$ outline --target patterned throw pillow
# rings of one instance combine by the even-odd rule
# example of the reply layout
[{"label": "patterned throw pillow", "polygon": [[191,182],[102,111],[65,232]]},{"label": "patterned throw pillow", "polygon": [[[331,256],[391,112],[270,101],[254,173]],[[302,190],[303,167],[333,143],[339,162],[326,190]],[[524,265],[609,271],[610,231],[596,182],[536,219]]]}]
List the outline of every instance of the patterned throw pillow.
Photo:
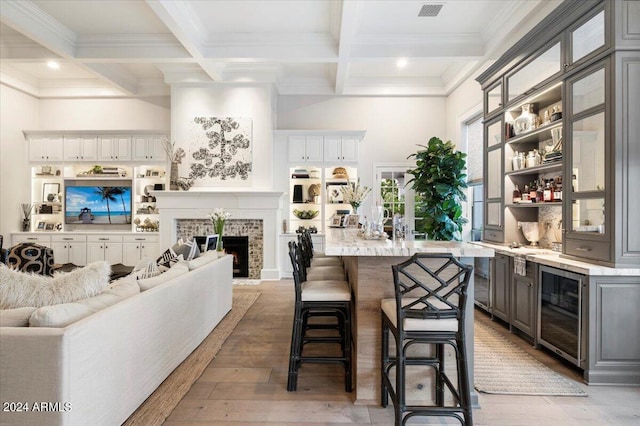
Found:
[{"label": "patterned throw pillow", "polygon": [[169,268],[176,263],[181,260],[183,260],[183,256],[178,256],[172,248],[168,248],[165,252],[162,253],[160,257],[155,262],[160,266],[165,268]]},{"label": "patterned throw pillow", "polygon": [[197,242],[193,240],[186,241],[181,238],[172,248],[173,252],[178,255],[182,255],[184,260],[190,261],[196,258],[200,255],[200,251]]},{"label": "patterned throw pillow", "polygon": [[158,263],[152,260],[148,259],[143,259],[135,266],[131,274],[140,279],[144,279],[159,276],[162,272],[159,267]]}]

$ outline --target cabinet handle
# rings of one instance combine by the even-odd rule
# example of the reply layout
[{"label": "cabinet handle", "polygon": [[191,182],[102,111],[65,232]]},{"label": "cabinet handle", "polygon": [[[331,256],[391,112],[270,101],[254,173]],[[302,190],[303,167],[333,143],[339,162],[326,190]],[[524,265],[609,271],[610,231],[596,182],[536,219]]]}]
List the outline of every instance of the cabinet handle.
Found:
[{"label": "cabinet handle", "polygon": [[588,252],[591,251],[591,248],[585,247],[578,247],[577,246],[576,251]]},{"label": "cabinet handle", "polygon": [[135,238],[136,241],[145,241],[145,239],[143,238]]},{"label": "cabinet handle", "polygon": [[110,239],[106,238],[99,238],[100,241],[107,241]]},{"label": "cabinet handle", "polygon": [[37,240],[37,237],[28,237],[25,239],[35,241]]},{"label": "cabinet handle", "polygon": [[529,282],[528,284],[527,282],[527,286],[529,287],[532,287],[533,285],[533,284]]},{"label": "cabinet handle", "polygon": [[69,241],[74,240],[70,237],[63,237],[62,239],[66,241]]}]

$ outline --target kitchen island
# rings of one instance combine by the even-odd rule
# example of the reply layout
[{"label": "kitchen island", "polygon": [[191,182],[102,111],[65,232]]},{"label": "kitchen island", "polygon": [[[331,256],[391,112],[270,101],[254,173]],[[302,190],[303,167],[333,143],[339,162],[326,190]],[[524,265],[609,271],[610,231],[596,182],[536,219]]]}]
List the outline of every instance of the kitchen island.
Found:
[{"label": "kitchen island", "polygon": [[[394,287],[391,266],[402,262],[416,253],[451,253],[465,263],[473,264],[473,257],[494,257],[494,249],[466,243],[447,241],[412,241],[366,240],[357,234],[356,229],[330,229],[326,235],[324,252],[328,255],[342,256],[355,299],[354,337],[355,349],[354,374],[355,404],[380,405],[380,374],[381,326],[380,299],[394,297]],[[473,300],[473,274],[470,281],[466,315],[467,347],[469,370],[473,404],[477,406],[477,396],[473,388],[473,319],[474,315]],[[427,383],[425,387],[433,384]]]}]

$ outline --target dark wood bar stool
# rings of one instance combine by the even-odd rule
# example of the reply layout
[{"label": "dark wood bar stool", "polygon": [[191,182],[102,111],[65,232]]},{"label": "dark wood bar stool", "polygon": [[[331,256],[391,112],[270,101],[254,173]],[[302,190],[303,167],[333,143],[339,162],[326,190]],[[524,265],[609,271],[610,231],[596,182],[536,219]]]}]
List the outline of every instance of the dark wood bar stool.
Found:
[{"label": "dark wood bar stool", "polygon": [[[351,307],[352,303],[350,287],[347,281],[341,280],[309,280],[305,279],[304,267],[300,248],[295,241],[289,241],[289,254],[292,264],[295,289],[295,305],[290,354],[287,391],[295,391],[297,387],[298,370],[303,363],[315,363],[326,364],[333,363],[342,365],[345,370],[345,391],[352,392],[352,362]],[[310,344],[330,344],[332,343],[340,345],[341,356],[304,355],[304,349]],[[310,319],[321,317],[326,321],[311,323]],[[323,330],[318,334],[308,333],[312,330]],[[334,320],[327,323],[326,319]]]},{"label": "dark wood bar stool", "polygon": [[[464,426],[472,426],[472,413],[465,338],[465,312],[468,284],[473,268],[460,262],[449,254],[416,254],[405,262],[392,266],[395,292],[395,298],[381,300],[382,322],[381,389],[381,405],[386,408],[390,395],[394,406],[396,426],[404,425],[412,416],[444,416],[456,418]],[[406,366],[423,366],[432,368],[434,373],[435,399],[433,405],[408,405],[406,401]],[[453,382],[445,371],[445,345],[452,347],[455,353],[457,377]],[[389,332],[395,338],[395,356],[390,356],[389,343]],[[391,379],[391,369],[395,369],[395,380]]]},{"label": "dark wood bar stool", "polygon": [[334,256],[326,256],[322,253],[315,252],[311,234],[308,230],[304,230],[298,237],[298,242],[301,247],[306,267],[319,266],[338,266],[342,267],[343,263],[340,257]]}]

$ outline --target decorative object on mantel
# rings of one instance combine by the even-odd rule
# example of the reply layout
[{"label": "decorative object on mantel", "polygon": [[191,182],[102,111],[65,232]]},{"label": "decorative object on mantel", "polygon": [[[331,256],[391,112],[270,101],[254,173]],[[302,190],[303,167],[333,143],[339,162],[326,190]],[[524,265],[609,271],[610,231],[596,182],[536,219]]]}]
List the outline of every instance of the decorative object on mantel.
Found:
[{"label": "decorative object on mantel", "polygon": [[190,148],[190,157],[193,161],[190,165],[189,177],[195,180],[223,181],[228,180],[248,180],[252,167],[252,122],[250,118],[219,117],[196,117],[192,120],[194,125],[191,134],[195,137]]},{"label": "decorative object on mantel", "polygon": [[187,191],[190,189],[194,182],[194,180],[190,178],[186,177],[180,177],[177,182],[177,186],[181,189]]},{"label": "decorative object on mantel", "polygon": [[28,232],[30,229],[30,225],[31,221],[30,220],[33,209],[33,205],[29,203],[22,203],[21,205],[21,209],[23,214],[22,229],[23,232]]},{"label": "decorative object on mantel", "polygon": [[143,220],[142,222],[140,218],[134,218],[133,222],[136,226],[136,232],[159,232],[159,220],[153,220],[148,217]]},{"label": "decorative object on mantel", "polygon": [[183,148],[176,148],[176,142],[171,142],[167,139],[163,139],[163,148],[168,158],[171,163],[170,174],[170,190],[178,190],[179,188],[178,179],[179,181],[178,172],[178,165],[181,164],[182,160],[186,155],[186,154]]},{"label": "decorative object on mantel", "polygon": [[214,212],[209,214],[214,228],[214,233],[219,235],[217,242],[216,250],[221,252],[223,249],[223,242],[222,244],[223,236],[224,226],[227,219],[231,216],[229,212],[225,212],[222,208],[218,208],[214,210]]},{"label": "decorative object on mantel", "polygon": [[353,214],[358,214],[358,209],[362,203],[367,197],[371,190],[369,187],[360,185],[360,179],[358,178],[357,182],[351,182],[346,185],[342,186],[340,189],[342,193],[344,202],[350,204],[353,210]]},{"label": "decorative object on mantel", "polygon": [[452,240],[460,241],[463,225],[469,221],[462,216],[462,209],[461,202],[466,200],[466,195],[463,189],[467,188],[466,175],[463,171],[466,167],[465,159],[467,154],[455,150],[455,145],[450,141],[444,142],[435,136],[429,140],[428,146],[418,145],[425,148],[411,155],[407,158],[416,157],[416,168],[406,172],[413,176],[406,184],[413,183],[412,187],[421,200],[415,203],[423,218],[422,229],[416,229],[417,232],[426,232],[428,239],[445,241]]}]

